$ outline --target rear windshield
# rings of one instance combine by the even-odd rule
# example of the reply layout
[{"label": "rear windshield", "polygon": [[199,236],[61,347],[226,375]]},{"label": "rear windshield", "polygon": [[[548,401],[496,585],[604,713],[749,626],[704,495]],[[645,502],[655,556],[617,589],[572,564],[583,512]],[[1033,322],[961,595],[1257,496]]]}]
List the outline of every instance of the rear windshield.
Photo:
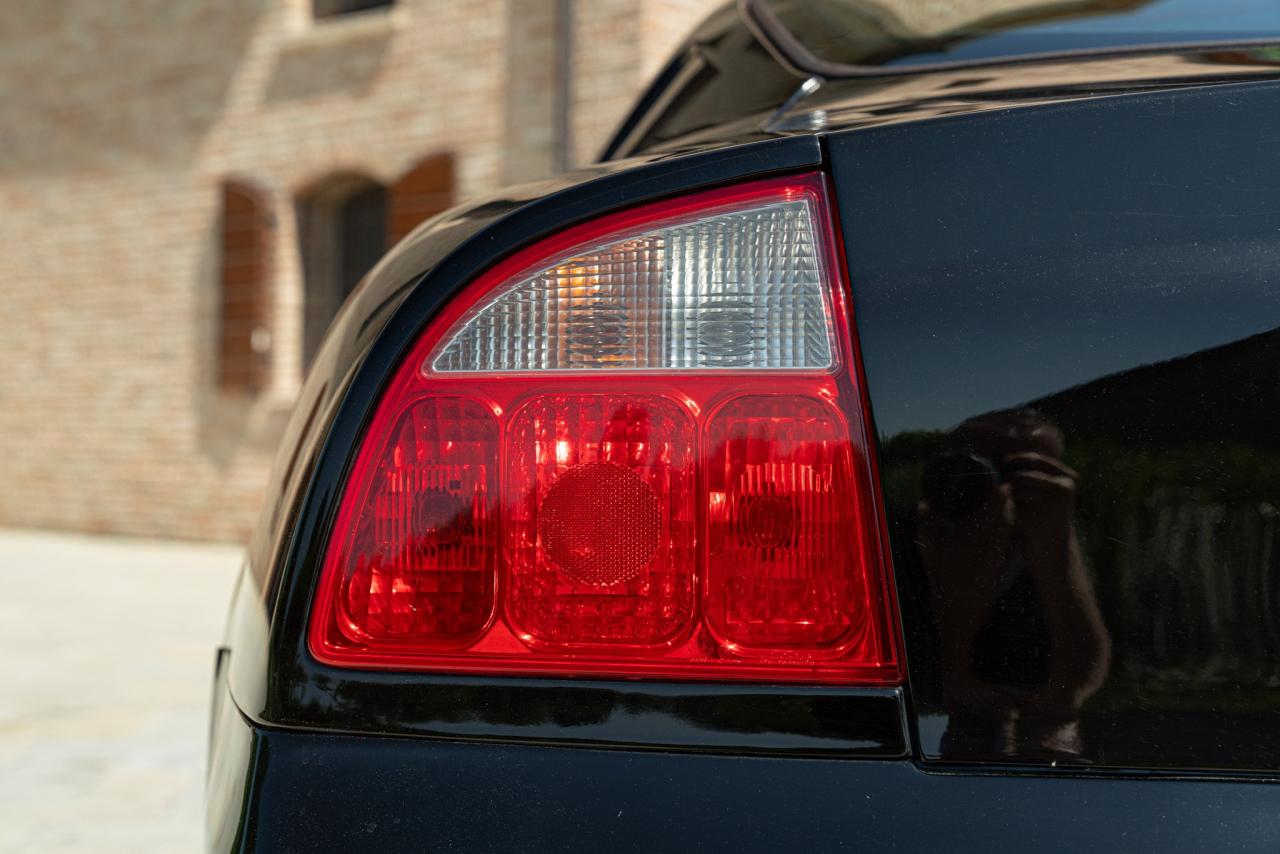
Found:
[{"label": "rear windshield", "polygon": [[866,0],[766,0],[770,10],[813,57],[831,63],[854,66],[907,67],[960,62],[982,62],[1050,53],[1150,47],[1165,44],[1280,40],[1280,5],[1274,0],[1012,0],[998,4],[985,0],[960,0],[951,4],[894,5]]}]

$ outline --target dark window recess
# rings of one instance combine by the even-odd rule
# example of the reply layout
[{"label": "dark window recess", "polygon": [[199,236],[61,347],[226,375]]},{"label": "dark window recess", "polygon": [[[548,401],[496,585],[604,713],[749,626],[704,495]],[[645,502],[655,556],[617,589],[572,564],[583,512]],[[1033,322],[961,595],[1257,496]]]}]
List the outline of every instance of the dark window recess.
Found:
[{"label": "dark window recess", "polygon": [[379,260],[386,248],[388,194],[383,186],[365,177],[346,175],[329,179],[299,199],[297,207],[298,230],[304,269],[304,362],[309,364],[337,311],[362,278]]},{"label": "dark window recess", "polygon": [[317,20],[361,12],[374,9],[391,7],[395,0],[312,0],[313,17]]},{"label": "dark window recess", "polygon": [[274,228],[268,196],[263,190],[244,182],[228,180],[221,186],[220,227],[220,290],[217,378],[220,389],[236,392],[256,392],[267,385],[270,368],[270,289]]},{"label": "dark window recess", "polygon": [[636,147],[643,148],[656,145],[756,113],[769,113],[797,91],[803,80],[780,68],[760,43],[747,30],[733,29],[713,41],[699,45],[681,73],[684,79],[667,104],[643,133]]},{"label": "dark window recess", "polygon": [[374,266],[385,250],[385,233],[387,218],[387,192],[380,186],[370,186],[355,192],[341,204],[338,210],[339,247],[341,256],[341,270],[338,282],[341,299],[345,300],[365,273]]},{"label": "dark window recess", "polygon": [[1258,85],[1164,93],[833,137],[831,142],[867,380],[877,427],[921,748],[929,760],[1201,769],[1280,769],[1280,178],[1271,141],[1280,137],[1280,86]]}]

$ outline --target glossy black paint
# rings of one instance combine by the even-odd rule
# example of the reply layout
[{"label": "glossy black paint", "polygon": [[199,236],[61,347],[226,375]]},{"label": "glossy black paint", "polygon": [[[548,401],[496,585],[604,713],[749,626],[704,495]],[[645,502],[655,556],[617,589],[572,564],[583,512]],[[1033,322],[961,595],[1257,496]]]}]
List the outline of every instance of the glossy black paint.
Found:
[{"label": "glossy black paint", "polygon": [[950,852],[1111,850],[1269,852],[1280,846],[1276,787],[1238,781],[928,774],[908,763],[756,758],[443,742],[254,730],[242,721],[242,740],[252,739],[248,795],[256,807],[243,823],[228,821],[220,830],[243,851],[705,851],[873,851]]},{"label": "glossy black paint", "polygon": [[[828,141],[843,219],[857,321],[881,455],[920,749],[928,759],[1222,769],[1280,769],[1280,598],[1280,554],[1273,549],[1280,479],[1280,83],[1135,95],[833,136]],[[976,504],[956,490],[978,482]],[[950,496],[936,486],[939,473],[953,480]]]},{"label": "glossy black paint", "polygon": [[227,653],[224,649],[219,652],[213,683],[210,723],[211,729],[205,785],[205,849],[212,852],[241,851],[245,828],[257,810],[257,805],[251,801],[251,782],[258,771],[255,748],[255,733],[241,714],[230,693],[227,681]]}]

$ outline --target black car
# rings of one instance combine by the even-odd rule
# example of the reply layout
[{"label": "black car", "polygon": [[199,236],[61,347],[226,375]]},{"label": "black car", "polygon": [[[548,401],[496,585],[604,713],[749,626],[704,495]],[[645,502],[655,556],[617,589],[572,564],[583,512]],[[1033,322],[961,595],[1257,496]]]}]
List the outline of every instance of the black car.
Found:
[{"label": "black car", "polygon": [[746,2],[705,21],[645,93],[595,167],[460,206],[420,227],[372,271],[335,321],[299,398],[239,585],[216,671],[208,791],[208,845],[212,851],[809,850],[1280,851],[1280,623],[1280,7],[1272,0],[1091,0],[988,4],[1006,11],[956,26],[897,15],[872,0]]}]

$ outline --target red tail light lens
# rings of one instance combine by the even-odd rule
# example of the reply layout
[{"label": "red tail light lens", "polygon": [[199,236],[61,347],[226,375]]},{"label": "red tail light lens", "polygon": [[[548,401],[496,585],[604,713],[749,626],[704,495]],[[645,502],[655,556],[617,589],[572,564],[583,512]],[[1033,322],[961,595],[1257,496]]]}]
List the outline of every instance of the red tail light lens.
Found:
[{"label": "red tail light lens", "polygon": [[310,624],[309,645],[317,659],[340,666],[465,672],[893,684],[900,678],[884,565],[881,526],[844,291],[824,184],[818,175],[768,180],[650,205],[570,229],[495,266],[435,319],[381,399],[357,455],[329,542]]},{"label": "red tail light lens", "polygon": [[694,423],[688,412],[678,404],[655,395],[559,394],[535,396],[516,411],[510,421],[506,493],[507,617],[512,630],[531,645],[552,648],[652,646],[670,643],[690,627],[695,608],[695,530]]},{"label": "red tail light lens", "polygon": [[490,621],[495,602],[498,424],[493,412],[472,399],[439,396],[415,400],[399,418],[368,481],[351,534],[349,563],[337,591],[339,624],[350,639],[360,643],[393,646],[407,641],[414,645],[456,646],[475,639]]},{"label": "red tail light lens", "polygon": [[713,416],[708,427],[708,543],[706,613],[711,630],[727,644],[742,648],[805,649],[812,655],[836,654],[853,641],[869,613],[865,603],[873,600],[861,557],[866,554],[859,523],[860,515],[849,432],[837,410],[823,400],[792,395],[736,397]]}]

